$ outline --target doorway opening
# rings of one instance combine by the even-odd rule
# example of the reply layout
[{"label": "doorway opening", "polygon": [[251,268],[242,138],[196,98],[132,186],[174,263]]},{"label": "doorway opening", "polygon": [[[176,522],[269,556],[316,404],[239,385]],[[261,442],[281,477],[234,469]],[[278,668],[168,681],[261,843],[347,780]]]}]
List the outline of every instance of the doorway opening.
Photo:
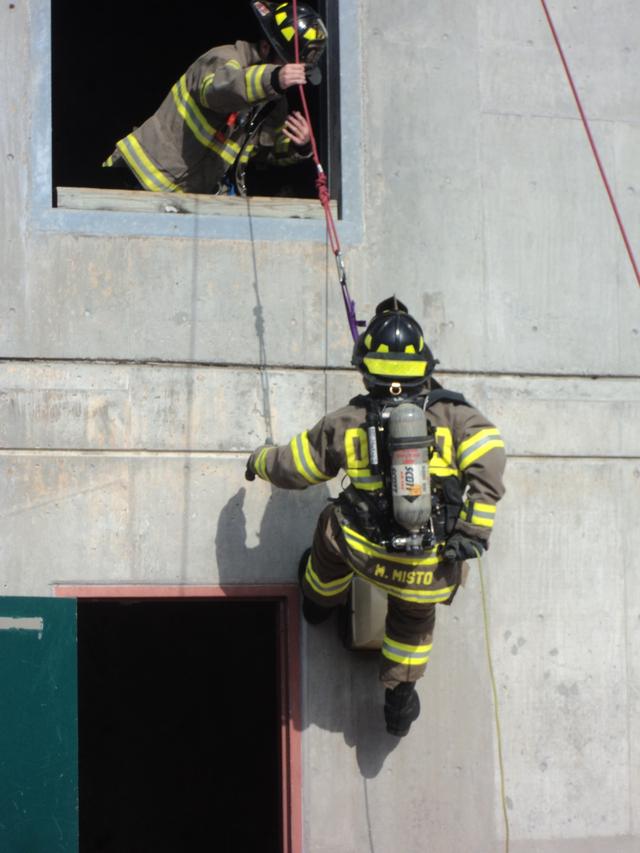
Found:
[{"label": "doorway opening", "polygon": [[283,601],[276,598],[87,598],[78,598],[78,672],[80,853],[200,853],[203,849],[240,850],[260,849],[264,853],[288,853],[295,850],[289,833],[291,802],[284,802],[291,784],[287,743],[282,734],[284,683],[282,637]]}]

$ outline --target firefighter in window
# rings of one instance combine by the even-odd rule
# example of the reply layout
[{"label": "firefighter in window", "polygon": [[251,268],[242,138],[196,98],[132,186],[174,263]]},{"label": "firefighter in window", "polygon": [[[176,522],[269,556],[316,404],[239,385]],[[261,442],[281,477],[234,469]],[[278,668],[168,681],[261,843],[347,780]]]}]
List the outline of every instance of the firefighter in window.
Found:
[{"label": "firefighter in window", "polygon": [[288,113],[286,90],[293,86],[321,82],[318,64],[326,46],[327,32],[323,21],[311,7],[302,3],[297,4],[297,19],[300,63],[295,63],[293,3],[250,2],[265,37],[255,44],[244,41],[213,48],[198,58],[175,84],[156,112],[139,127],[117,142],[115,150],[103,163],[104,167],[127,166],[143,188],[151,191],[246,195],[245,177],[248,163],[253,159],[280,166],[291,165],[311,156],[309,125],[299,111]]},{"label": "firefighter in window", "polygon": [[487,548],[498,502],[503,495],[504,443],[497,428],[459,394],[446,390],[431,378],[436,363],[420,328],[403,303],[392,296],[377,306],[375,315],[354,346],[352,363],[361,372],[368,393],[353,398],[347,406],[324,416],[313,428],[294,437],[288,445],[258,447],[247,461],[247,479],[257,476],[280,488],[299,489],[324,482],[344,471],[351,482],[320,515],[311,548],[302,557],[299,568],[305,620],[314,625],[326,620],[334,607],[344,604],[354,573],[388,593],[385,633],[380,660],[380,679],[385,687],[384,714],[388,733],[404,737],[421,710],[415,682],[424,674],[432,647],[436,603],[449,604],[467,573],[465,560],[475,558]]}]

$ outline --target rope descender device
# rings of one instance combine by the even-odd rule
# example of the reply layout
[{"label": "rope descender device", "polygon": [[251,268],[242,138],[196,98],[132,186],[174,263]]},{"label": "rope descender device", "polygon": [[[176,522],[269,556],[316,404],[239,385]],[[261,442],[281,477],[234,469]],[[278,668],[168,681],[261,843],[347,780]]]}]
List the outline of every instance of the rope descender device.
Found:
[{"label": "rope descender device", "polygon": [[[330,245],[336,260],[337,272],[350,331],[354,342],[358,341],[359,333],[358,328],[366,325],[364,321],[357,320],[355,303],[350,295],[347,282],[346,270],[336,226],[330,206],[330,195],[328,187],[327,176],[320,161],[303,84],[298,87],[304,113],[309,129],[313,160],[316,167],[317,176],[315,181],[319,200],[324,210],[328,237]],[[300,65],[300,50],[299,45],[297,0],[293,0],[295,62]]]}]

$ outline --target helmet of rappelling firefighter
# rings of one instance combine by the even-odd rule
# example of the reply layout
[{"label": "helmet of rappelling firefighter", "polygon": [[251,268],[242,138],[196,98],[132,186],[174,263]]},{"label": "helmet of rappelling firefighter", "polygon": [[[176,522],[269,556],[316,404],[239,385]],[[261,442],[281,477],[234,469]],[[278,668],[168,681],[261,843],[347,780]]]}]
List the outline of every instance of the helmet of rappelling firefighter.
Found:
[{"label": "helmet of rappelling firefighter", "polygon": [[362,373],[365,384],[369,390],[389,393],[396,396],[408,391],[415,391],[426,384],[437,363],[425,342],[422,329],[416,320],[409,314],[406,306],[394,296],[383,301],[376,308],[374,316],[355,344],[351,363]]},{"label": "helmet of rappelling firefighter", "polygon": [[263,2],[259,0],[251,0],[250,4],[266,37],[280,58],[286,63],[295,63],[295,50],[296,16],[297,26],[300,62],[315,69],[326,47],[328,34],[324,23],[316,11],[305,3],[297,3],[297,17],[294,13],[294,3]]}]

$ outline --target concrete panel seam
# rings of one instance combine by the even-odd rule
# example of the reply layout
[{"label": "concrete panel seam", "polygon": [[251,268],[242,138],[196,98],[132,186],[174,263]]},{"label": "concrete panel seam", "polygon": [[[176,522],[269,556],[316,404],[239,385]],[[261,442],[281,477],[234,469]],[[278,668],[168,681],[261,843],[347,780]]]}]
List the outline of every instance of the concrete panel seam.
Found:
[{"label": "concrete panel seam", "polygon": [[[198,369],[209,368],[233,371],[241,369],[262,372],[290,371],[343,373],[347,375],[355,375],[355,369],[339,365],[315,365],[272,363],[266,366],[248,362],[220,362],[143,359],[115,359],[26,357],[0,357],[0,367],[4,364],[13,365],[19,364],[50,365],[134,366],[145,367]],[[634,382],[640,379],[640,373],[632,374],[603,373],[595,375],[591,373],[562,373],[507,371],[487,371],[472,369],[442,369],[436,376],[522,379],[579,380],[584,381],[590,379],[595,382],[609,380]]]},{"label": "concrete panel seam", "polygon": [[[53,447],[43,448],[14,448],[10,447],[0,448],[0,457],[25,456],[57,456],[76,457],[107,456],[175,458],[237,458],[243,461],[254,448],[252,445],[245,450],[196,450],[180,449],[166,450],[146,448],[126,448],[114,449],[78,448],[74,449]],[[596,462],[626,462],[635,463],[640,461],[640,456],[618,455],[573,455],[548,453],[544,455],[536,454],[509,454],[509,460],[541,462],[552,460],[571,462],[591,461]]]},{"label": "concrete panel seam", "polygon": [[[519,113],[510,111],[488,110],[482,110],[480,114],[489,116],[513,118],[553,120],[558,120],[576,122],[581,122],[580,115],[564,115],[537,113]],[[640,122],[632,119],[624,119],[590,118],[589,120],[592,125],[598,124],[607,125],[626,125],[634,127],[640,127]]]}]

